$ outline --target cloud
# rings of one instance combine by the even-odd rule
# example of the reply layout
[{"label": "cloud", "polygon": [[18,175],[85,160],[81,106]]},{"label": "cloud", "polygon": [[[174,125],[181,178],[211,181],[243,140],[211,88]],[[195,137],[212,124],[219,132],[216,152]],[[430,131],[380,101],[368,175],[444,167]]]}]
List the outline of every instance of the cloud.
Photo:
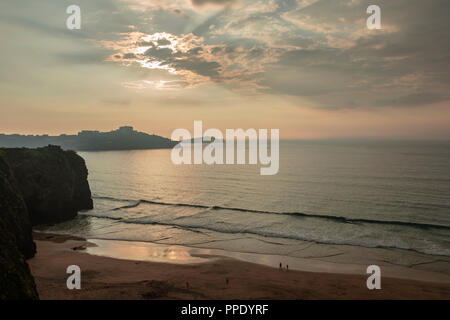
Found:
[{"label": "cloud", "polygon": [[449,100],[450,78],[446,65],[450,65],[450,42],[443,39],[449,39],[449,31],[450,24],[445,17],[450,11],[441,1],[401,1],[394,3],[381,0],[383,30],[369,31],[365,26],[365,16],[361,14],[368,7],[369,1],[324,1],[315,1],[283,14],[282,18],[291,23],[297,29],[294,36],[283,37],[275,43],[293,46],[281,55],[277,64],[271,66],[262,84],[273,94],[285,94],[302,97],[307,96],[321,108],[346,108],[380,106],[416,106]]},{"label": "cloud", "polygon": [[183,84],[192,87],[205,84],[212,83],[234,86],[246,87],[250,91],[257,87],[257,74],[263,71],[262,64],[276,60],[277,52],[267,48],[260,48],[256,47],[248,49],[238,46],[220,44],[214,45],[205,44],[205,39],[191,34],[178,36],[168,33],[145,34],[137,32],[123,33],[123,38],[118,41],[102,41],[103,46],[116,50],[108,59],[125,65],[138,64],[143,68],[164,70],[183,79]]},{"label": "cloud", "polygon": [[[134,38],[137,33],[129,32],[122,33],[120,39],[108,43],[107,47],[115,51],[108,59],[127,66],[135,65],[152,70],[163,70],[180,80],[183,88],[211,84],[221,85],[234,90],[306,98],[319,108],[350,108],[391,105],[414,106],[447,100],[450,86],[450,76],[447,70],[450,63],[450,37],[449,8],[444,0],[431,0],[426,2],[418,0],[378,1],[382,11],[382,30],[368,30],[366,26],[368,0],[285,0],[281,1],[267,0],[252,1],[248,0],[177,0],[173,2],[129,0],[128,4],[137,5],[147,13],[159,10],[147,23],[155,33],[139,33],[139,41]],[[208,5],[216,5],[223,8],[212,11],[195,10]],[[164,11],[170,12],[174,20],[162,19]],[[137,26],[136,30],[142,30],[146,25]]]}]

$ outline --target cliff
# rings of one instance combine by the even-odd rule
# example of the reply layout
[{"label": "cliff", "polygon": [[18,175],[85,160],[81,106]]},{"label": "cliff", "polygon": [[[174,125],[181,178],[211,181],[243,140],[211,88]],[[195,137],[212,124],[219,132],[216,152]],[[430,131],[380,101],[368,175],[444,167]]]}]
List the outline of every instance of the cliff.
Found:
[{"label": "cliff", "polygon": [[88,173],[84,160],[73,151],[64,151],[55,145],[42,148],[34,149],[0,149],[0,300],[11,299],[38,299],[35,283],[25,259],[33,257],[36,250],[32,237],[32,225],[61,222],[75,217],[78,211],[92,208],[93,204],[87,178]]},{"label": "cliff", "polygon": [[74,218],[78,211],[92,209],[93,204],[87,178],[88,172],[84,160],[73,151],[64,151],[57,145],[34,149],[17,148],[11,149],[3,149],[5,155],[10,164],[28,209],[32,225],[57,223]]},{"label": "cliff", "polygon": [[36,290],[35,283],[25,259],[33,256],[35,252],[35,245],[32,239],[31,229],[31,225],[26,205],[22,197],[20,190],[2,151],[0,151],[0,300],[9,299],[37,299],[38,295]]}]

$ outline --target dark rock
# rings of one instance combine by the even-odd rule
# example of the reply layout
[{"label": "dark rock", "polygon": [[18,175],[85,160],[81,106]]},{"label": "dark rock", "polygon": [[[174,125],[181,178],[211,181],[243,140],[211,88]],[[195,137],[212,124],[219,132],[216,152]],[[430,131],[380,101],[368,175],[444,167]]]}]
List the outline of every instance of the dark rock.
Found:
[{"label": "dark rock", "polygon": [[31,230],[31,225],[26,206],[11,170],[5,158],[4,153],[0,150],[0,300],[23,299],[38,299],[38,295],[34,281],[25,259],[33,256],[35,252],[35,245],[32,239]]},{"label": "dark rock", "polygon": [[32,228],[27,208],[18,185],[9,165],[4,156],[4,154],[0,149],[0,217],[4,226],[13,236],[16,244],[20,252],[27,258],[32,258],[37,250],[32,238]]},{"label": "dark rock", "polygon": [[50,146],[44,148],[34,149],[0,149],[0,300],[21,299],[39,299],[34,280],[25,259],[34,256],[36,248],[32,238],[32,225],[47,223],[56,223],[76,217],[77,211],[91,209],[93,205],[87,178],[88,173],[84,160],[73,151],[63,151],[60,147]]},{"label": "dark rock", "polygon": [[57,223],[74,218],[78,211],[92,209],[93,204],[87,178],[88,172],[84,160],[73,151],[63,151],[59,146],[50,146],[36,149],[17,148],[3,149],[5,155],[10,164],[28,209],[32,225]]},{"label": "dark rock", "polygon": [[77,206],[79,210],[88,210],[93,208],[93,202],[90,189],[87,178],[88,176],[88,171],[84,159],[78,155],[73,151],[66,151],[66,156],[75,174],[74,187],[75,185],[73,201]]},{"label": "dark rock", "polygon": [[39,298],[33,276],[31,275],[29,267],[24,258],[24,257],[17,247],[13,240],[14,238],[13,234],[8,231],[0,218],[0,300],[20,300],[37,299]]}]

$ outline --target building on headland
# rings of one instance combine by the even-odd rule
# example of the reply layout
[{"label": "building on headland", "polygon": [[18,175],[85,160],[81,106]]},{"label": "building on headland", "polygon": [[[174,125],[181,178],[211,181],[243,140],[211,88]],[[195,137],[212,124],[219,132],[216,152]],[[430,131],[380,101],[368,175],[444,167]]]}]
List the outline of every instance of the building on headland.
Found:
[{"label": "building on headland", "polygon": [[134,128],[131,126],[123,126],[118,129],[114,131],[116,131],[122,133],[130,133],[134,132]]},{"label": "building on headland", "polygon": [[[100,134],[100,131],[94,130],[83,130],[77,133],[78,136],[90,136]],[[62,134],[61,136],[63,136]]]}]

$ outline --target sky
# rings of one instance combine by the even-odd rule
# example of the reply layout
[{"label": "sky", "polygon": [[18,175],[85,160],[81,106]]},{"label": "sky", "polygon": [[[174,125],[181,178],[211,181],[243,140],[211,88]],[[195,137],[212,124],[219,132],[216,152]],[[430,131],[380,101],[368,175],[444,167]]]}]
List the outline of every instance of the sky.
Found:
[{"label": "sky", "polygon": [[[268,128],[280,129],[281,139],[305,139],[361,137],[428,139],[450,139],[450,8],[448,0],[198,0],[39,0],[17,0],[0,2],[0,31],[2,42],[0,53],[0,133],[49,134],[73,133],[91,129],[106,131],[128,124],[140,131],[168,136],[177,128],[193,129],[193,120],[203,120],[203,128]],[[66,27],[67,7],[74,4],[81,8],[81,30],[70,30]],[[369,30],[366,25],[368,6],[373,4],[381,8],[381,30]]]}]

